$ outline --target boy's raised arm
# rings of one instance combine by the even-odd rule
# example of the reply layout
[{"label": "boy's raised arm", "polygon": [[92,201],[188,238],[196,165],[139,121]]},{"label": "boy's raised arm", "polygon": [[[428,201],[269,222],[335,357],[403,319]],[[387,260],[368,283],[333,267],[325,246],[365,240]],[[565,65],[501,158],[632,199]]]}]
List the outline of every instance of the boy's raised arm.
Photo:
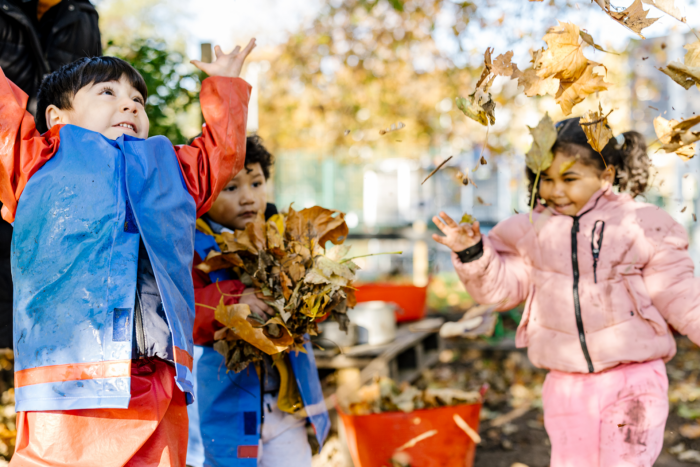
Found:
[{"label": "boy's raised arm", "polygon": [[28,96],[5,76],[0,67],[0,200],[3,204],[2,211],[2,217],[8,222],[13,222],[19,198],[24,188],[32,175],[58,151],[60,125],[54,126],[53,130],[41,136],[36,129],[34,118],[26,109]]},{"label": "boy's raised arm", "polygon": [[251,89],[250,85],[239,77],[245,59],[255,46],[255,38],[242,50],[238,46],[229,54],[224,54],[218,46],[215,49],[216,59],[213,63],[191,62],[211,76],[202,82],[200,102],[205,122],[202,129],[202,135],[194,140],[190,145],[176,146],[176,151],[188,189],[196,201],[198,217],[207,212],[220,192],[234,174],[242,169],[245,161],[247,110]]}]

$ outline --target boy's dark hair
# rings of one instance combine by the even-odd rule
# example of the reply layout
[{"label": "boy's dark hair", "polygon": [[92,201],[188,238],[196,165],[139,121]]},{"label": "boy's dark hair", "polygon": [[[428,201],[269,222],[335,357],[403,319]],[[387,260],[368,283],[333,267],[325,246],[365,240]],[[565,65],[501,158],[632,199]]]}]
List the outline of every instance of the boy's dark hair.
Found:
[{"label": "boy's dark hair", "polygon": [[[552,153],[562,152],[569,155],[578,156],[580,162],[586,165],[595,167],[602,171],[605,169],[605,164],[615,166],[616,172],[614,186],[619,186],[621,191],[629,191],[633,198],[644,192],[648,185],[650,161],[647,152],[647,147],[643,136],[635,131],[623,132],[624,142],[619,145],[616,138],[612,138],[599,154],[590,145],[584,132],[579,123],[579,118],[572,118],[558,122],[556,126],[558,134],[556,141],[552,148]],[[529,182],[528,190],[531,195],[536,174],[526,167],[526,172]],[[601,153],[605,161],[601,157]]]},{"label": "boy's dark hair", "polygon": [[72,100],[79,90],[88,85],[111,81],[118,81],[123,75],[135,89],[141,93],[145,101],[148,97],[146,83],[138,71],[125,61],[115,57],[85,57],[63,66],[43,79],[38,92],[37,101],[36,126],[40,134],[48,131],[45,114],[48,107],[53,104],[60,109],[67,110],[72,108]]},{"label": "boy's dark hair", "polygon": [[262,138],[257,135],[252,135],[247,137],[246,144],[246,155],[245,162],[246,170],[251,170],[246,167],[250,164],[259,163],[264,175],[265,179],[269,179],[271,166],[274,164],[274,156],[264,147]]}]

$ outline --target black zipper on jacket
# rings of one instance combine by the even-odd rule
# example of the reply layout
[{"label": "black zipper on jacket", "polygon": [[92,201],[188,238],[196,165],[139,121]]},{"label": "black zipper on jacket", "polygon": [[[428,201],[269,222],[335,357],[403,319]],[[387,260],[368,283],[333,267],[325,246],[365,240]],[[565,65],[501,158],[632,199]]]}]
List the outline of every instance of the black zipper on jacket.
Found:
[{"label": "black zipper on jacket", "polygon": [[580,344],[588,367],[589,373],[594,373],[594,368],[589,353],[586,341],[584,328],[581,315],[578,285],[579,280],[577,233],[579,232],[579,221],[581,217],[595,208],[600,197],[599,197],[591,208],[577,216],[573,216],[573,223],[571,231],[571,245],[572,250],[571,254],[573,270],[573,294],[575,314]]},{"label": "black zipper on jacket", "polygon": [[136,301],[134,309],[134,324],[138,358],[146,355],[146,346],[144,329],[143,324],[143,320],[140,301],[140,297],[137,290],[136,295]]},{"label": "black zipper on jacket", "polygon": [[[593,260],[593,265],[594,283],[598,284],[597,283],[597,264],[602,246],[604,230],[605,226],[605,221],[600,220],[596,220],[593,227],[591,234],[591,245]],[[597,244],[596,245],[595,239],[596,231],[600,223],[600,231]]]}]

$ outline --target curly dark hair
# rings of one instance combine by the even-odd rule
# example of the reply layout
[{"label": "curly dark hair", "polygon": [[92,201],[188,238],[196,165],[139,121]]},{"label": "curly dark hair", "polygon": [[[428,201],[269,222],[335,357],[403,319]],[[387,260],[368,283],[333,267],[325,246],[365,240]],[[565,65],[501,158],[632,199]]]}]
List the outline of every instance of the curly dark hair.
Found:
[{"label": "curly dark hair", "polygon": [[[614,186],[619,186],[621,191],[627,191],[634,197],[644,192],[648,185],[650,161],[647,152],[647,147],[643,135],[635,131],[629,131],[622,134],[624,142],[619,144],[616,138],[612,138],[599,154],[590,145],[584,132],[579,123],[578,117],[561,121],[556,124],[558,135],[555,143],[552,148],[552,153],[562,152],[569,155],[578,156],[580,162],[586,165],[595,167],[601,171],[605,170],[605,164],[614,166],[616,171]],[[528,196],[531,196],[536,175],[533,171],[526,167],[526,174],[529,180],[528,191]],[[605,163],[601,158],[602,153]]]},{"label": "curly dark hair", "polygon": [[270,175],[270,170],[274,162],[274,156],[264,147],[262,138],[257,135],[252,135],[247,137],[246,144],[246,155],[245,162],[246,170],[251,171],[247,166],[251,164],[259,163],[263,172],[265,179],[269,179]]}]

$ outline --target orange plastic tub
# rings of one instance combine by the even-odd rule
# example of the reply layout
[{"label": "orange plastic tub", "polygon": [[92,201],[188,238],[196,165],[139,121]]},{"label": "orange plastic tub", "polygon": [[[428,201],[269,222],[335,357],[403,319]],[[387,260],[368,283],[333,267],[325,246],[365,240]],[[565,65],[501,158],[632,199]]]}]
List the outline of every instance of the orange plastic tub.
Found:
[{"label": "orange plastic tub", "polygon": [[358,303],[377,300],[396,303],[400,309],[396,313],[397,322],[401,322],[419,320],[425,317],[427,293],[427,287],[418,287],[411,285],[402,285],[375,283],[359,285],[355,295]]},{"label": "orange plastic tub", "polygon": [[339,407],[338,412],[344,426],[348,445],[355,467],[382,467],[390,465],[390,460],[397,449],[414,438],[432,430],[437,430],[437,434],[421,441],[404,451],[411,457],[411,465],[418,467],[472,467],[476,448],[475,444],[462,429],[458,427],[453,418],[454,414],[458,414],[471,427],[478,432],[479,418],[481,403],[413,411],[410,413],[396,412],[355,416],[343,413]]}]

